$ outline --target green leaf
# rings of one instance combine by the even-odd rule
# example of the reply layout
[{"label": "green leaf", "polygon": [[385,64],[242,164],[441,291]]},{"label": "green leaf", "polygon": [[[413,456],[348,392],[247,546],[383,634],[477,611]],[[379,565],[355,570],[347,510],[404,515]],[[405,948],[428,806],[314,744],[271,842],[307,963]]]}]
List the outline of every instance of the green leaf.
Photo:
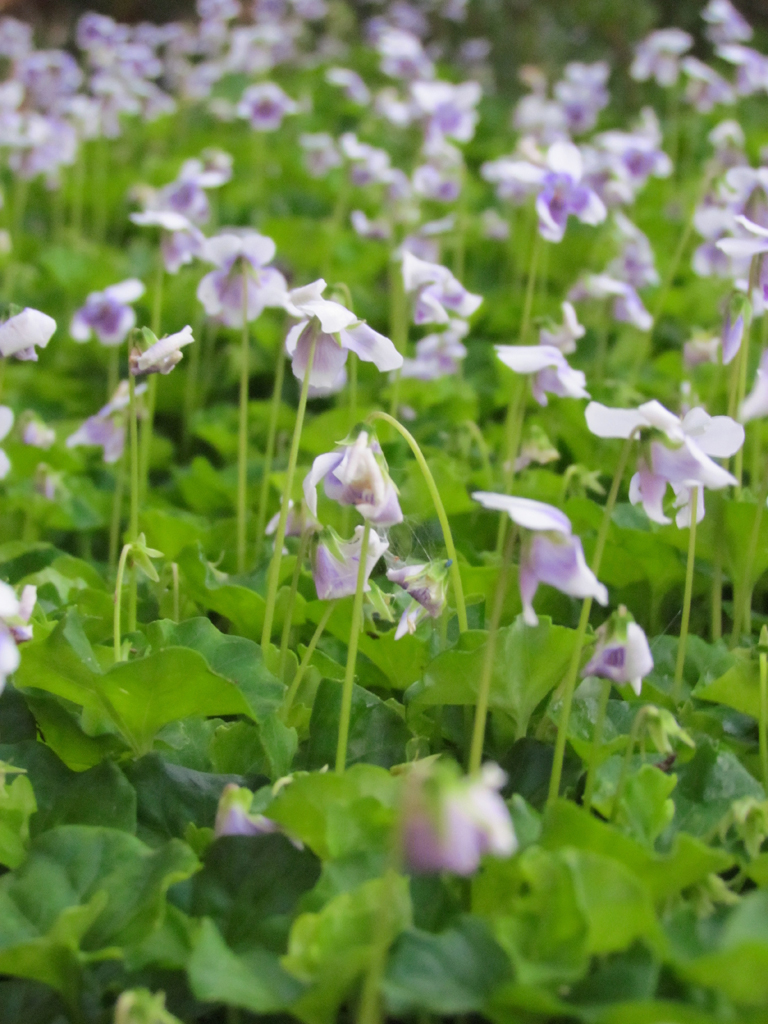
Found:
[{"label": "green leaf", "polygon": [[[355,685],[353,690],[347,760],[348,765],[364,762],[387,768],[405,761],[405,747],[410,737],[410,733],[401,714],[371,692]],[[318,688],[312,712],[307,760],[309,767],[318,769],[335,763],[336,747],[343,685],[333,680],[324,679]]]},{"label": "green leaf", "polygon": [[37,809],[34,792],[30,780],[24,775],[18,775],[11,782],[5,781],[0,789],[0,864],[10,868],[16,868],[24,859],[29,838],[29,821]]},{"label": "green leaf", "polygon": [[760,715],[759,664],[757,658],[751,658],[748,651],[737,651],[735,664],[718,678],[708,682],[700,682],[695,688],[692,695],[699,699],[722,704],[759,719]]},{"label": "green leaf", "polygon": [[626,828],[630,835],[652,849],[655,841],[671,821],[675,812],[675,804],[669,797],[677,783],[677,776],[667,775],[655,766],[648,764],[643,764],[639,771],[629,776],[618,809],[618,823]]}]

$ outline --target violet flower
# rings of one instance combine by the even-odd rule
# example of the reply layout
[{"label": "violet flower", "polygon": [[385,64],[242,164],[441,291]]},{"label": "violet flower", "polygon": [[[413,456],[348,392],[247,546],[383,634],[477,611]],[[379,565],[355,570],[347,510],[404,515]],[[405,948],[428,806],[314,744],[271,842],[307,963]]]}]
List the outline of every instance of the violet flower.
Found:
[{"label": "violet flower", "polygon": [[7,678],[17,669],[20,663],[18,644],[31,639],[33,634],[29,621],[37,600],[37,587],[26,584],[19,599],[11,586],[0,580],[0,694],[4,690]]},{"label": "violet flower", "polygon": [[660,280],[655,264],[655,257],[648,237],[619,210],[613,213],[613,220],[622,244],[622,253],[610,263],[607,269],[608,274],[627,283],[636,290],[658,284]]},{"label": "violet flower", "polygon": [[702,11],[701,16],[707,23],[706,35],[715,45],[748,41],[752,38],[753,30],[749,24],[729,0],[710,0]]},{"label": "violet flower", "polygon": [[618,685],[629,684],[639,698],[641,693],[642,681],[653,669],[654,662],[645,633],[624,606],[620,606],[596,632],[596,644],[590,660],[582,670],[582,677],[593,676],[610,680]]},{"label": "violet flower", "polygon": [[610,98],[606,86],[610,73],[609,65],[602,60],[591,64],[572,62],[566,65],[562,79],[555,84],[553,92],[564,112],[568,129],[571,134],[577,135],[592,130],[596,123],[599,112],[607,106]]},{"label": "violet flower", "polygon": [[382,373],[402,366],[403,358],[389,339],[375,331],[339,303],[322,297],[327,283],[320,279],[310,284],[290,291],[284,296],[283,305],[289,314],[301,321],[289,331],[286,340],[286,350],[292,361],[292,369],[295,376],[302,381],[306,372],[313,336],[316,340],[309,385],[316,394],[329,393],[335,389],[344,372],[349,350],[353,352],[363,361],[373,363]]},{"label": "violet flower", "polygon": [[242,327],[244,313],[247,323],[258,318],[266,307],[282,306],[286,292],[286,283],[279,271],[268,265],[274,257],[276,249],[273,240],[252,230],[229,228],[206,240],[202,255],[203,259],[217,268],[202,278],[197,289],[197,297],[204,307],[207,314],[229,327]]},{"label": "violet flower", "polygon": [[24,444],[46,450],[52,447],[56,440],[56,431],[47,425],[33,413],[28,413],[21,419],[27,421],[23,423],[22,433],[22,440]]},{"label": "violet flower", "polygon": [[392,174],[391,159],[388,153],[384,150],[359,141],[356,135],[351,132],[346,132],[339,139],[339,145],[342,152],[351,165],[351,180],[358,188],[373,184],[385,184],[389,182]]},{"label": "violet flower", "polygon": [[234,783],[230,783],[225,786],[218,803],[214,829],[216,838],[227,836],[255,836],[271,834],[279,831],[279,825],[262,815],[250,813],[254,794],[249,790],[238,786]]},{"label": "violet flower", "polygon": [[496,345],[495,350],[501,362],[515,372],[524,375],[533,375],[531,389],[536,402],[545,407],[548,403],[546,394],[551,393],[561,397],[580,398],[590,398],[589,392],[585,389],[586,379],[585,374],[571,367],[560,350],[556,347],[547,345],[525,346],[514,346]]},{"label": "violet flower", "polygon": [[145,287],[139,279],[131,278],[109,287],[100,292],[93,292],[89,294],[84,305],[74,314],[70,326],[70,335],[77,342],[87,342],[94,334],[101,344],[110,347],[120,346],[136,323],[136,314],[130,304],[137,301],[145,293]]},{"label": "violet flower", "polygon": [[760,364],[757,370],[754,384],[752,390],[742,403],[739,410],[739,419],[742,424],[758,418],[768,417],[768,349],[761,356]]},{"label": "violet flower", "polygon": [[255,131],[263,132],[276,130],[280,127],[285,116],[298,112],[298,105],[274,82],[262,82],[246,88],[237,106],[237,115],[247,120]]},{"label": "violet flower", "polygon": [[395,641],[407,634],[413,634],[421,620],[425,617],[439,618],[445,608],[447,593],[447,575],[450,562],[440,561],[397,567],[393,566],[387,570],[387,579],[401,586],[412,600],[403,612],[395,632]]},{"label": "violet flower", "polygon": [[676,28],[668,28],[652,32],[636,46],[634,60],[630,69],[630,76],[637,81],[647,81],[652,78],[662,87],[669,87],[675,85],[678,79],[680,70],[680,57],[690,49],[693,44],[693,39],[688,33]]},{"label": "violet flower", "polygon": [[319,178],[325,177],[329,171],[341,165],[342,158],[331,135],[325,132],[318,133],[303,133],[299,138],[300,145],[304,152],[304,163],[308,172],[312,177]]},{"label": "violet flower", "polygon": [[19,312],[14,313],[0,325],[0,356],[7,357],[13,356],[22,361],[38,361],[37,348],[45,348],[56,329],[56,321],[47,314],[27,306]]},{"label": "violet flower", "polygon": [[[119,461],[123,454],[125,444],[126,426],[129,407],[129,391],[128,380],[123,380],[119,385],[109,402],[97,413],[86,420],[77,431],[68,437],[65,445],[69,448],[80,446],[94,446],[103,448],[103,456],[105,464],[113,464]],[[136,387],[137,397],[145,392],[147,385],[143,383]]]},{"label": "violet flower", "polygon": [[498,792],[506,782],[506,775],[494,764],[485,764],[477,777],[457,778],[456,774],[417,762],[410,770],[406,779],[402,806],[401,843],[406,869],[417,874],[430,874],[444,871],[461,876],[470,876],[476,872],[484,855],[504,858],[511,856],[517,848],[517,841],[507,807]]},{"label": "violet flower", "polygon": [[682,67],[688,79],[685,92],[685,97],[699,113],[708,113],[716,106],[721,104],[732,105],[736,99],[735,92],[729,82],[706,64],[696,58],[689,56],[682,61]]},{"label": "violet flower", "polygon": [[381,56],[381,71],[390,77],[407,80],[431,79],[435,71],[432,62],[425,53],[420,40],[410,32],[388,27],[383,30],[376,41],[376,48]]},{"label": "violet flower", "polygon": [[473,137],[479,116],[476,109],[483,91],[477,82],[464,82],[457,85],[443,81],[417,81],[412,84],[411,91],[416,106],[422,114],[428,118],[427,127],[427,136],[441,138],[448,137],[460,142],[469,142]]},{"label": "violet flower", "polygon": [[482,297],[468,292],[448,269],[438,264],[420,260],[408,251],[404,251],[402,261],[403,282],[406,293],[414,296],[414,323],[418,325],[430,323],[447,324],[452,315],[464,318],[471,316],[482,303]]},{"label": "violet flower", "polygon": [[179,332],[164,337],[158,340],[148,329],[144,329],[145,336],[151,343],[148,349],[142,352],[135,348],[130,354],[129,369],[132,376],[142,376],[155,373],[166,375],[183,359],[181,349],[194,341],[191,328],[188,324]]},{"label": "violet flower", "polygon": [[353,210],[350,215],[350,221],[354,230],[359,237],[364,238],[380,240],[386,240],[391,237],[392,231],[389,222],[382,218],[374,220],[369,219],[363,211],[359,210]]},{"label": "violet flower", "polygon": [[359,106],[369,106],[371,99],[370,91],[359,74],[349,69],[338,67],[329,67],[325,73],[325,81],[342,89],[346,98],[351,102]]},{"label": "violet flower", "polygon": [[467,356],[467,350],[462,341],[469,331],[469,325],[464,321],[456,319],[450,321],[443,332],[428,334],[416,343],[416,357],[404,359],[401,373],[401,377],[429,381],[436,380],[442,377],[457,373],[461,362]]},{"label": "violet flower", "polygon": [[550,323],[541,327],[539,335],[540,341],[540,346],[557,348],[563,355],[569,355],[576,351],[576,342],[582,338],[586,331],[585,327],[579,323],[575,309],[570,302],[566,301],[560,304],[563,315],[563,322],[560,326]]},{"label": "violet flower", "polygon": [[519,571],[519,584],[523,607],[523,620],[533,627],[539,623],[532,603],[540,583],[545,583],[572,597],[583,598],[592,597],[602,605],[608,604],[608,591],[586,564],[580,539],[572,534],[572,527],[567,515],[555,507],[539,501],[489,492],[474,492],[472,497],[486,508],[507,513],[513,521],[526,532],[523,542]]},{"label": "violet flower", "polygon": [[716,52],[720,58],[734,65],[737,69],[735,92],[740,96],[749,96],[768,89],[768,57],[756,50],[736,43],[728,43],[718,47]]},{"label": "violet flower", "polygon": [[581,278],[568,294],[568,300],[577,301],[588,299],[603,299],[614,298],[612,313],[617,321],[630,323],[642,331],[649,331],[653,325],[653,318],[643,304],[636,290],[630,284],[616,279],[607,274],[587,274]]},{"label": "violet flower", "polygon": [[344,506],[353,505],[362,516],[375,526],[390,527],[403,521],[396,488],[389,475],[387,464],[377,439],[362,429],[355,439],[339,443],[337,451],[317,456],[303,483],[305,502],[312,516],[317,517],[317,485],[323,480],[326,496]]},{"label": "violet flower", "polygon": [[[326,528],[320,536],[316,545],[313,558],[313,576],[319,600],[333,600],[354,595],[356,591],[364,526],[356,526],[352,540],[345,541],[331,528]],[[389,542],[381,537],[372,529],[369,535],[368,551],[366,556],[364,592],[371,590],[368,579],[376,564],[389,546]]]}]

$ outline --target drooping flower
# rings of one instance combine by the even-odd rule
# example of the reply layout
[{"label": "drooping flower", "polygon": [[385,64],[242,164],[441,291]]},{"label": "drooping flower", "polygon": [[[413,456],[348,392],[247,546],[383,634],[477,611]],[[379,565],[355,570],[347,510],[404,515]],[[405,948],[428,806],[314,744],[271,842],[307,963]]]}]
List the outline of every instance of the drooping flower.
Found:
[{"label": "drooping flower", "polygon": [[637,695],[640,696],[643,678],[652,671],[654,664],[647,638],[644,632],[624,606],[620,606],[598,630],[596,636],[596,644],[590,660],[582,670],[582,677],[591,675],[610,680],[620,685],[629,683]]},{"label": "drooping flower", "polygon": [[614,299],[612,311],[614,317],[617,321],[630,323],[642,331],[649,331],[653,325],[653,317],[646,308],[634,287],[607,274],[588,274],[583,276],[569,292],[568,299],[575,302],[587,299]]},{"label": "drooping flower", "polygon": [[501,362],[517,373],[532,376],[532,393],[537,402],[543,406],[547,405],[547,392],[561,397],[586,398],[591,397],[585,388],[586,378],[584,372],[573,369],[559,349],[549,345],[523,346],[496,345],[495,350]]},{"label": "drooping flower", "polygon": [[410,596],[412,600],[403,612],[395,633],[395,640],[399,639],[407,633],[414,633],[419,622],[427,615],[433,618],[439,618],[445,608],[447,592],[447,572],[450,564],[443,561],[398,566],[394,565],[387,570],[387,578],[402,587]]},{"label": "drooping flower", "polygon": [[476,109],[482,94],[482,89],[477,82],[468,81],[456,85],[443,81],[417,81],[412,84],[411,89],[416,106],[428,118],[427,129],[427,136],[448,137],[460,142],[467,142],[472,139],[479,116]]},{"label": "drooping flower", "polygon": [[300,380],[304,380],[313,340],[315,345],[310,378],[310,386],[316,394],[332,392],[343,377],[349,351],[354,352],[363,361],[373,363],[382,372],[398,369],[404,360],[391,341],[371,328],[340,303],[321,297],[327,283],[320,279],[311,284],[291,290],[284,298],[283,305],[290,315],[300,320],[289,332],[286,339],[286,350],[292,361],[293,374]]},{"label": "drooping flower", "polygon": [[406,779],[402,806],[401,845],[406,868],[413,873],[428,874],[445,871],[461,876],[469,876],[476,872],[484,855],[504,858],[511,856],[517,848],[517,841],[508,809],[498,792],[506,782],[506,775],[494,764],[484,764],[479,776],[462,778],[442,764],[436,767],[417,762],[410,770]]},{"label": "drooping flower", "polygon": [[608,591],[586,564],[581,539],[572,534],[571,522],[563,512],[551,505],[530,499],[489,492],[476,492],[471,496],[487,509],[506,513],[525,533],[521,553],[519,572],[519,584],[523,607],[523,619],[528,624],[534,626],[539,623],[532,603],[540,583],[545,583],[572,597],[582,598],[591,597],[604,606],[608,601]]},{"label": "drooping flower", "polygon": [[408,358],[404,359],[401,377],[430,381],[456,373],[462,360],[467,356],[467,350],[462,340],[469,331],[469,326],[464,320],[451,319],[443,332],[428,334],[416,343],[416,357],[412,359]]},{"label": "drooping flower", "polygon": [[253,793],[245,787],[238,787],[235,783],[229,783],[224,787],[218,805],[215,820],[215,838],[226,836],[255,836],[271,834],[279,831],[279,825],[262,815],[252,813]]},{"label": "drooping flower", "polygon": [[723,104],[730,105],[735,102],[736,96],[733,88],[727,80],[712,68],[703,62],[691,56],[686,56],[682,63],[682,67],[688,79],[685,91],[685,97],[699,113],[709,113],[715,106]]},{"label": "drooping flower", "polygon": [[365,430],[360,430],[356,438],[339,444],[337,451],[318,456],[314,461],[312,468],[305,478],[303,487],[306,504],[312,516],[317,516],[317,486],[322,480],[326,495],[343,506],[353,505],[362,516],[376,526],[388,527],[404,521],[396,488],[389,475],[387,465],[377,439]]},{"label": "drooping flower", "polygon": [[188,324],[180,331],[162,338],[158,340],[150,330],[145,327],[144,332],[145,339],[150,343],[148,348],[142,352],[136,348],[130,353],[129,364],[130,373],[134,376],[142,376],[154,373],[168,374],[183,358],[181,349],[194,341],[191,328]]},{"label": "drooping flower", "polygon": [[[313,576],[319,600],[331,600],[354,595],[356,591],[364,527],[356,526],[352,540],[344,541],[332,528],[326,528],[321,534],[315,547],[313,559]],[[370,590],[368,579],[376,564],[389,546],[389,542],[381,537],[372,529],[369,535],[368,550],[366,555],[364,592]]]},{"label": "drooping flower", "polygon": [[45,348],[56,329],[56,321],[46,314],[31,307],[27,307],[13,314],[0,325],[0,356],[7,357],[13,356],[19,360],[37,361],[38,356],[35,348]]},{"label": "drooping flower", "polygon": [[370,91],[359,74],[350,69],[339,67],[329,67],[325,73],[325,78],[328,83],[337,86],[342,89],[346,98],[359,106],[369,106],[371,99]]},{"label": "drooping flower", "polygon": [[553,91],[563,110],[569,132],[577,136],[594,128],[599,112],[608,105],[610,97],[606,87],[610,72],[610,67],[604,60],[589,64],[578,62],[571,62],[566,65],[562,79],[555,84]]},{"label": "drooping flower", "polygon": [[201,279],[197,289],[197,297],[208,315],[217,318],[228,327],[242,327],[244,314],[247,322],[258,318],[267,306],[279,307],[283,304],[287,288],[283,275],[270,265],[276,250],[273,240],[252,230],[229,228],[206,240],[201,258],[217,267]]},{"label": "drooping flower", "polygon": [[751,26],[729,0],[710,0],[701,12],[701,16],[707,23],[706,35],[713,43],[718,44],[741,42],[751,40],[753,33]]},{"label": "drooping flower", "polygon": [[468,292],[446,267],[419,259],[406,249],[403,253],[402,264],[403,283],[406,293],[414,296],[414,323],[418,325],[431,323],[445,324],[449,322],[451,315],[466,318],[472,315],[482,303],[482,297]]},{"label": "drooping flower", "polygon": [[[68,448],[80,446],[96,446],[102,448],[105,463],[112,464],[118,461],[122,456],[125,444],[126,424],[129,406],[129,389],[128,380],[123,380],[119,385],[109,402],[97,413],[86,420],[77,431],[68,437],[66,444]],[[146,391],[147,384],[140,384],[135,388],[137,397]]]},{"label": "drooping flower", "polygon": [[70,326],[70,334],[75,341],[86,342],[94,335],[104,346],[113,347],[121,345],[136,323],[136,313],[130,304],[137,301],[145,292],[145,287],[139,279],[131,278],[109,287],[100,292],[93,292],[88,295],[85,305],[74,314]]},{"label": "drooping flower", "polygon": [[586,331],[585,327],[579,323],[575,309],[570,302],[566,301],[560,304],[563,315],[563,325],[556,325],[551,322],[540,328],[540,344],[543,348],[547,346],[556,348],[564,355],[569,355],[576,351],[576,342],[582,338]]},{"label": "drooping flower", "polygon": [[[722,59],[734,65],[737,69],[736,86],[736,93],[740,96],[749,96],[759,92],[765,91],[768,86],[768,59],[765,55],[754,49],[737,43],[727,43],[717,47],[717,55]],[[742,157],[738,162],[743,164],[743,140],[741,147],[732,147],[734,151]]]},{"label": "drooping flower", "polygon": [[280,127],[285,116],[295,114],[298,109],[296,102],[289,97],[280,86],[272,82],[264,82],[247,86],[237,106],[237,115],[247,120],[255,131],[263,132],[276,130]]},{"label": "drooping flower", "polygon": [[630,75],[637,81],[647,81],[652,78],[662,87],[673,86],[679,78],[681,56],[689,50],[693,44],[693,39],[688,33],[676,27],[654,31],[636,46],[634,60],[630,69]]},{"label": "drooping flower", "polygon": [[32,629],[29,622],[37,600],[37,588],[32,585],[25,585],[19,598],[11,586],[0,580],[0,694],[4,690],[7,678],[17,669],[20,662],[18,644],[32,639]]},{"label": "drooping flower", "polygon": [[56,441],[56,430],[48,426],[34,413],[28,412],[22,416],[22,425],[21,435],[24,444],[44,450],[48,450]]}]

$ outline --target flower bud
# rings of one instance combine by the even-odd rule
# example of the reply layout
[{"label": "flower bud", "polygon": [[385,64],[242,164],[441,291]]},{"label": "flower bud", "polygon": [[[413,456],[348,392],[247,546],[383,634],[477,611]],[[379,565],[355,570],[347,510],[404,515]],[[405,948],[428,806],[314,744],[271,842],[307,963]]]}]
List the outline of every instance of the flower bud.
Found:
[{"label": "flower bud", "polygon": [[629,683],[639,697],[643,678],[652,671],[654,663],[645,633],[624,606],[620,606],[597,631],[597,643],[591,659],[582,672],[583,676],[593,675],[621,684]]}]

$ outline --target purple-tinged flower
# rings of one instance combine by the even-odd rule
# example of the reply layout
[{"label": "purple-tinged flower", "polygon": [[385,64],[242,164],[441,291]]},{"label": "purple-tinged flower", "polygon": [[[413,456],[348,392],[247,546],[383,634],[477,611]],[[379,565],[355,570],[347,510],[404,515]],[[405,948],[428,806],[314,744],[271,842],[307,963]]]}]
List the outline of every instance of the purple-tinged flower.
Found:
[{"label": "purple-tinged flower", "polygon": [[46,314],[27,306],[19,312],[12,315],[0,325],[0,356],[7,357],[14,356],[18,359],[26,361],[38,361],[36,348],[45,348],[56,329],[56,321]]},{"label": "purple-tinged flower", "polygon": [[676,27],[654,31],[636,46],[634,60],[630,69],[630,76],[637,81],[647,81],[653,78],[661,87],[669,87],[675,85],[679,77],[681,56],[689,50],[693,44],[693,39],[688,33]]},{"label": "purple-tinged flower", "polygon": [[468,292],[446,267],[441,265],[421,260],[404,250],[402,260],[402,270],[404,287],[407,294],[414,296],[414,322],[418,325],[431,323],[447,324],[453,315],[463,318],[471,316],[479,307],[483,297]]},{"label": "purple-tinged flower", "polygon": [[[361,525],[356,527],[352,540],[344,541],[332,528],[326,528],[320,536],[315,548],[313,560],[313,576],[319,600],[333,600],[354,595],[356,591],[364,527]],[[368,549],[366,554],[364,592],[371,590],[368,579],[376,564],[389,546],[389,542],[381,537],[372,529],[369,535]]]},{"label": "purple-tinged flower", "polygon": [[139,279],[131,278],[109,287],[100,292],[93,292],[88,295],[85,305],[74,314],[70,326],[70,335],[77,342],[87,342],[93,334],[104,345],[110,347],[119,346],[136,324],[136,314],[130,304],[137,301],[145,293],[145,287]]},{"label": "purple-tinged flower", "polygon": [[359,74],[349,69],[338,67],[329,67],[325,73],[325,81],[342,89],[347,100],[359,106],[369,106],[371,99],[370,91]]},{"label": "purple-tinged flower", "polygon": [[538,425],[534,424],[528,428],[521,444],[519,454],[515,462],[515,472],[520,472],[533,463],[540,465],[545,465],[560,459],[560,452],[555,448],[547,435]]},{"label": "purple-tinged flower", "polygon": [[409,32],[394,28],[387,27],[380,34],[375,44],[381,58],[381,71],[392,78],[408,80],[431,79],[434,74],[434,66],[425,52],[421,42],[418,37]]},{"label": "purple-tinged flower", "polygon": [[594,676],[610,680],[618,685],[629,684],[639,698],[641,693],[642,681],[653,669],[654,663],[645,633],[624,606],[620,606],[598,630],[596,636],[596,645],[591,658],[581,673],[583,677]]},{"label": "purple-tinged flower", "polygon": [[461,876],[470,876],[476,872],[484,855],[505,858],[511,856],[517,848],[517,840],[507,807],[499,793],[506,781],[506,775],[494,764],[485,764],[478,776],[460,778],[443,763],[437,766],[417,762],[410,769],[406,778],[402,804],[401,845],[406,868],[416,874],[432,874],[444,871]]},{"label": "purple-tinged flower", "polygon": [[568,300],[579,301],[586,299],[596,299],[601,300],[614,298],[613,315],[617,321],[630,323],[642,331],[649,331],[653,324],[653,319],[634,288],[625,282],[613,278],[607,274],[588,274],[581,278],[568,294]]},{"label": "purple-tinged flower", "polygon": [[609,185],[616,193],[622,205],[632,202],[637,191],[645,185],[649,177],[667,178],[672,172],[672,161],[661,147],[661,134],[655,113],[649,108],[644,108],[642,122],[633,132],[611,130],[598,134],[594,140],[598,152],[604,159],[604,167],[613,175]]},{"label": "purple-tinged flower", "polygon": [[264,82],[246,88],[237,106],[237,115],[249,121],[252,128],[259,132],[274,131],[280,127],[285,116],[298,112],[298,106],[276,83]]},{"label": "purple-tinged flower", "polygon": [[11,586],[0,580],[0,694],[4,690],[7,678],[18,668],[20,661],[18,644],[32,638],[32,629],[29,622],[37,600],[37,588],[32,585],[25,586],[19,599]]},{"label": "purple-tinged flower", "polygon": [[404,360],[401,376],[408,378],[430,381],[457,373],[460,364],[467,354],[467,350],[462,341],[469,331],[469,326],[465,321],[453,319],[442,332],[425,335],[416,345],[416,358]]},{"label": "purple-tinged flower", "polygon": [[615,211],[613,215],[614,223],[623,245],[621,255],[611,262],[607,269],[608,274],[627,283],[636,290],[659,283],[659,276],[655,266],[655,257],[648,237],[620,211]]},{"label": "purple-tinged flower", "polygon": [[[285,537],[300,537],[303,533],[308,531],[314,533],[320,531],[320,525],[316,518],[310,513],[303,501],[297,507],[292,499],[289,499],[289,509],[286,521]],[[271,536],[276,532],[280,516],[280,510],[270,519],[265,528],[265,536]]]},{"label": "purple-tinged flower", "polygon": [[16,61],[23,59],[34,47],[32,25],[12,17],[5,17],[0,20],[0,56]]},{"label": "purple-tinged flower", "polygon": [[454,172],[445,170],[431,163],[426,163],[415,168],[412,177],[414,191],[419,195],[436,202],[449,203],[455,202],[460,193],[461,187],[460,179]]},{"label": "purple-tinged flower", "polygon": [[[736,482],[732,474],[714,462],[713,458],[729,458],[739,450],[744,440],[744,427],[727,416],[710,417],[703,408],[693,408],[681,419],[655,400],[643,404],[637,410],[610,408],[592,401],[585,411],[588,429],[599,438],[626,438],[638,433],[643,443],[637,471],[630,484],[630,501],[634,504],[641,503],[650,519],[661,524],[672,522],[662,510],[667,484],[671,484],[678,495],[677,525],[682,527],[690,522],[690,500],[692,488],[721,489]],[[697,508],[697,521],[702,520],[704,513],[703,490]]]},{"label": "purple-tinged flower", "polygon": [[304,480],[303,487],[305,502],[312,516],[317,516],[317,485],[323,480],[326,496],[344,506],[354,506],[361,516],[374,525],[386,528],[402,522],[403,516],[398,499],[398,492],[389,475],[387,464],[377,439],[362,429],[355,439],[339,443],[336,451],[318,456]]},{"label": "purple-tinged flower", "polygon": [[53,49],[32,51],[20,60],[16,69],[16,77],[24,86],[32,106],[43,112],[51,112],[64,97],[77,92],[83,80],[83,73],[73,56],[65,51]]},{"label": "purple-tinged flower", "polygon": [[47,425],[33,413],[28,413],[22,418],[23,424],[21,433],[23,444],[45,450],[49,450],[56,440],[56,431]]},{"label": "purple-tinged flower", "polygon": [[404,589],[412,600],[403,612],[395,633],[395,641],[407,634],[413,634],[421,620],[425,617],[439,618],[445,608],[447,593],[447,574],[450,563],[443,561],[406,565],[400,567],[392,566],[387,571],[387,578]]},{"label": "purple-tinged flower", "polygon": [[154,373],[168,374],[183,359],[181,349],[194,341],[191,328],[188,324],[179,332],[164,337],[158,340],[148,329],[144,329],[145,337],[152,343],[143,353],[136,348],[130,353],[129,369],[132,376],[142,376]]},{"label": "purple-tinged flower", "polygon": [[710,0],[701,13],[701,17],[706,21],[708,26],[704,33],[715,45],[747,41],[752,38],[753,30],[749,24],[729,0]]},{"label": "purple-tinged flower", "polygon": [[349,350],[353,352],[363,361],[373,363],[382,372],[401,368],[403,360],[391,340],[375,331],[341,304],[321,297],[327,284],[322,279],[288,292],[282,304],[290,315],[301,320],[289,332],[286,339],[286,351],[292,361],[292,370],[297,379],[304,381],[313,339],[315,346],[311,370],[310,385],[314,394],[326,394],[335,390],[344,372]]},{"label": "purple-tinged flower", "polygon": [[716,52],[720,58],[734,65],[737,69],[737,73],[735,89],[738,96],[749,96],[759,92],[768,90],[768,58],[757,50],[738,44],[727,44],[718,47]]},{"label": "purple-tinged flower", "polygon": [[392,233],[391,226],[388,221],[383,218],[372,220],[361,210],[353,210],[350,215],[350,220],[353,228],[359,237],[364,238],[380,240],[386,240],[390,238]]},{"label": "purple-tinged flower", "polygon": [[752,390],[742,403],[739,410],[739,420],[743,423],[768,416],[768,349],[763,354],[756,375]]},{"label": "purple-tinged flower", "polygon": [[268,265],[274,257],[276,249],[273,240],[252,230],[229,228],[206,240],[202,255],[203,259],[217,268],[202,278],[197,289],[197,297],[208,315],[216,318],[229,327],[242,327],[244,314],[247,322],[257,319],[266,307],[277,307],[283,304],[287,286],[281,273]]},{"label": "purple-tinged flower", "polygon": [[496,209],[492,208],[487,208],[482,214],[480,219],[481,225],[481,231],[484,238],[499,241],[504,241],[508,239],[510,234],[510,225],[508,221],[500,215]]},{"label": "purple-tinged flower", "polygon": [[720,337],[701,334],[695,336],[684,344],[683,353],[683,358],[686,368],[691,369],[705,363],[716,363],[721,344]]},{"label": "purple-tinged flower", "polygon": [[479,116],[476,109],[482,94],[481,86],[476,82],[469,81],[456,85],[443,81],[417,81],[412,84],[411,90],[415,105],[422,114],[428,118],[427,127],[427,135],[439,138],[451,138],[459,142],[469,142],[474,135],[476,124]]},{"label": "purple-tinged flower", "polygon": [[591,397],[585,388],[586,380],[585,374],[571,367],[560,350],[556,347],[547,345],[525,346],[514,346],[496,345],[495,349],[500,361],[516,373],[533,376],[531,390],[536,401],[543,406],[548,405],[547,392],[561,397],[582,398]]},{"label": "purple-tinged flower", "polygon": [[682,61],[682,67],[688,79],[685,91],[685,97],[699,113],[708,113],[716,106],[721,104],[732,105],[737,99],[733,88],[729,82],[713,69],[703,62],[694,57],[688,56]]},{"label": "purple-tinged flower", "polygon": [[308,172],[312,177],[321,178],[326,176],[328,172],[342,164],[342,158],[331,135],[324,132],[319,133],[303,133],[299,138],[300,145],[304,152],[304,163]]},{"label": "purple-tinged flower", "polygon": [[376,113],[398,128],[406,128],[417,118],[418,113],[413,102],[410,98],[403,98],[395,87],[384,87],[376,93],[374,101],[374,109]]},{"label": "purple-tinged flower", "polygon": [[547,167],[540,180],[541,187],[536,202],[536,209],[539,219],[539,233],[549,242],[560,242],[564,236],[569,215],[574,215],[585,224],[596,225],[606,219],[607,211],[603,202],[592,189],[582,183],[583,163],[580,151],[573,143],[557,142],[549,148],[546,159]]},{"label": "purple-tinged flower", "polygon": [[533,627],[539,623],[533,607],[533,600],[540,583],[545,583],[572,597],[582,598],[591,597],[604,606],[608,601],[608,591],[586,564],[580,539],[572,534],[572,527],[567,515],[555,507],[539,501],[489,492],[476,492],[471,496],[487,509],[504,512],[520,527],[528,531],[524,539],[519,570],[519,582],[524,621]]},{"label": "purple-tinged flower", "polygon": [[750,260],[755,257],[768,252],[768,230],[743,215],[738,215],[732,220],[735,226],[744,230],[746,234],[739,237],[723,237],[717,243],[717,248],[733,259]]},{"label": "purple-tinged flower", "polygon": [[[123,455],[129,406],[129,389],[128,380],[123,380],[119,385],[109,402],[97,413],[86,420],[77,431],[68,437],[66,444],[68,448],[80,446],[94,446],[103,448],[103,457],[106,464],[117,463]],[[146,384],[141,384],[135,388],[138,397],[146,391]]]},{"label": "purple-tinged flower", "polygon": [[540,328],[540,346],[557,348],[563,355],[569,355],[576,351],[576,342],[582,338],[586,331],[585,327],[579,323],[575,309],[570,302],[566,301],[560,304],[563,315],[563,325],[556,325],[550,322]]},{"label": "purple-tinged flower", "polygon": [[354,184],[360,187],[364,187],[370,184],[385,184],[389,181],[391,174],[391,159],[388,153],[384,150],[359,141],[354,133],[348,132],[340,136],[339,143],[342,152],[351,165],[351,179]]},{"label": "purple-tinged flower", "polygon": [[569,132],[576,135],[592,130],[596,123],[599,112],[607,106],[609,101],[609,94],[606,86],[610,73],[609,65],[602,60],[591,64],[572,62],[566,65],[563,77],[554,87],[554,94],[564,112]]},{"label": "purple-tinged flower", "polygon": [[[2,441],[9,433],[13,426],[14,420],[14,415],[11,409],[6,406],[0,405],[0,441]],[[11,468],[11,464],[7,455],[4,450],[0,449],[0,479],[5,479]]]},{"label": "purple-tinged flower", "polygon": [[279,825],[262,815],[250,813],[254,794],[249,790],[232,783],[226,785],[219,800],[215,821],[215,838],[226,836],[255,836],[271,834],[279,831]]},{"label": "purple-tinged flower", "polygon": [[196,10],[202,20],[229,21],[239,17],[241,10],[241,6],[238,0],[196,0]]}]

